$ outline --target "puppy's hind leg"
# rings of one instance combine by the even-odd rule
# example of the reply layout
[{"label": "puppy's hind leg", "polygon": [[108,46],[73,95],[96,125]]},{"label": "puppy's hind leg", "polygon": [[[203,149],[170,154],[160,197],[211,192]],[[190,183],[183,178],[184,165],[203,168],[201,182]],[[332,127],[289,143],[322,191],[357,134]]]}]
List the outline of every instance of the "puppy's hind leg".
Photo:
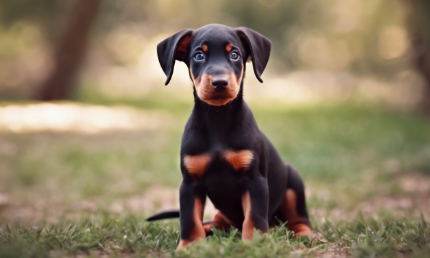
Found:
[{"label": "puppy's hind leg", "polygon": [[302,180],[300,176],[297,171],[293,168],[287,164],[288,176],[287,187],[284,198],[281,204],[281,209],[282,213],[287,221],[287,225],[288,229],[294,231],[297,236],[310,236],[312,233],[311,225],[310,224],[306,207],[306,202],[305,198],[304,185]]},{"label": "puppy's hind leg", "polygon": [[212,234],[211,228],[214,227],[218,229],[226,231],[227,230],[231,228],[229,227],[233,227],[237,228],[238,227],[224,215],[219,211],[215,214],[213,220],[207,221],[203,223],[203,227],[207,236],[208,236]]}]

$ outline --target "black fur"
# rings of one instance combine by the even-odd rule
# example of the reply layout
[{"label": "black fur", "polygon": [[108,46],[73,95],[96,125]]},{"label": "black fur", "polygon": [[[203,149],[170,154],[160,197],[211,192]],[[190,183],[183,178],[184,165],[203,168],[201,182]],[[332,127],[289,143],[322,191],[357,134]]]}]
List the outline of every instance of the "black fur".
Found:
[{"label": "black fur", "polygon": [[[180,160],[183,181],[180,188],[180,205],[181,239],[188,239],[190,232],[195,225],[193,220],[194,198],[198,197],[203,203],[207,195],[215,206],[219,210],[229,219],[241,228],[244,218],[241,200],[241,196],[248,190],[251,201],[251,216],[256,228],[267,233],[268,227],[277,223],[277,218],[285,220],[280,211],[280,205],[284,197],[287,188],[293,189],[297,195],[297,212],[302,217],[306,224],[310,225],[306,208],[303,183],[298,173],[291,167],[285,164],[271,143],[259,129],[251,110],[243,99],[243,74],[240,89],[235,99],[222,106],[213,106],[200,99],[195,89],[194,94],[195,104],[182,137]],[[231,72],[237,76],[241,75],[242,67],[244,72],[248,58],[252,59],[255,76],[262,82],[261,76],[268,62],[271,44],[269,40],[260,34],[247,28],[232,28],[221,25],[209,25],[196,30],[184,30],[161,42],[158,47],[158,54],[161,65],[167,77],[166,85],[171,79],[175,60],[184,61],[190,70],[190,76],[197,78],[201,77],[204,73],[213,75]],[[254,157],[250,166],[246,171],[241,172],[235,171],[223,156],[226,150],[238,151],[243,150],[251,150]],[[189,174],[184,164],[184,157],[202,154],[209,153],[213,157],[201,178],[197,179]],[[227,44],[232,44],[234,49],[240,54],[240,61],[236,62],[230,60],[224,49]],[[206,44],[209,50],[205,54],[205,62],[197,62],[193,57],[196,51],[201,51],[202,44]],[[192,36],[184,53],[176,53],[177,45],[181,43],[181,39]],[[176,213],[163,213],[153,216],[150,220],[180,216]]]},{"label": "black fur", "polygon": [[154,215],[149,218],[146,219],[146,221],[153,221],[165,219],[175,218],[179,218],[180,217],[180,213],[177,209],[176,211],[172,211],[164,212]]}]

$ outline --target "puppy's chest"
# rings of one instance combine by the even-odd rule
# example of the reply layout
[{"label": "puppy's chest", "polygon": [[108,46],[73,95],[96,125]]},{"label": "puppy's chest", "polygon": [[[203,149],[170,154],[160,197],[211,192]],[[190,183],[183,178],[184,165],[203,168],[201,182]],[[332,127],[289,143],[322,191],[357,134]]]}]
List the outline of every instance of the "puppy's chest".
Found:
[{"label": "puppy's chest", "polygon": [[208,176],[215,174],[221,175],[226,172],[231,173],[243,174],[249,169],[254,158],[253,151],[245,149],[241,150],[224,149],[219,151],[207,152],[197,155],[185,155],[183,158],[183,163],[188,173],[196,179],[201,179]]}]

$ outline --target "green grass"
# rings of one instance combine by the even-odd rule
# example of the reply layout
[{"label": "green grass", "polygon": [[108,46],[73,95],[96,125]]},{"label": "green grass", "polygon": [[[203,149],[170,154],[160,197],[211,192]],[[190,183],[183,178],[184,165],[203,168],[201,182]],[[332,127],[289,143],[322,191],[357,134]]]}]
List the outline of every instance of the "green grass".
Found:
[{"label": "green grass", "polygon": [[[280,103],[255,102],[249,103],[260,127],[276,147],[285,161],[297,168],[305,180],[309,211],[317,235],[312,239],[302,238],[296,239],[282,227],[273,229],[267,237],[259,236],[252,243],[240,241],[240,232],[214,232],[214,236],[193,246],[185,253],[173,253],[178,241],[178,220],[167,223],[144,223],[144,218],[162,206],[165,198],[174,198],[181,180],[178,158],[181,134],[192,107],[192,102],[155,94],[142,99],[82,98],[84,102],[101,104],[109,106],[128,105],[147,112],[164,112],[169,120],[169,125],[152,130],[108,132],[90,135],[73,132],[43,132],[19,134],[4,132],[0,133],[0,196],[5,195],[11,200],[9,204],[0,205],[0,257],[59,257],[79,255],[93,257],[107,255],[122,257],[146,256],[179,257],[320,257],[326,254],[342,256],[348,254],[358,257],[424,257],[430,255],[430,233],[428,221],[430,213],[430,119],[419,115],[391,110],[382,106],[365,103],[329,103],[298,106],[290,106]],[[148,198],[158,203],[147,206]]]},{"label": "green grass", "polygon": [[430,224],[423,219],[419,219],[412,222],[406,219],[396,220],[386,218],[381,220],[357,218],[351,223],[342,222],[337,224],[328,222],[315,224],[315,229],[320,235],[311,238],[305,237],[295,238],[293,234],[284,227],[272,228],[267,236],[256,232],[252,242],[241,241],[241,233],[234,229],[225,232],[214,229],[213,235],[189,246],[187,250],[174,252],[179,240],[179,236],[177,223],[150,223],[144,222],[142,217],[130,216],[113,218],[108,215],[96,217],[90,217],[77,222],[63,222],[58,225],[50,226],[43,225],[30,228],[17,225],[7,226],[0,233],[0,257],[60,257],[78,255],[87,255],[92,258],[107,255],[114,257],[141,257],[152,256],[175,257],[307,257],[317,257],[323,253],[327,254],[340,255],[350,254],[356,257],[419,257],[430,252]]}]

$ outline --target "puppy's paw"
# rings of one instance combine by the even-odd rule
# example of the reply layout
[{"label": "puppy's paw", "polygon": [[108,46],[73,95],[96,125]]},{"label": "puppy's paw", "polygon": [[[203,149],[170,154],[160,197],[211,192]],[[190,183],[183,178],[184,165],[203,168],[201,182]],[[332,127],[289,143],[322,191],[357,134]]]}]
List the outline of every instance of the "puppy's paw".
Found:
[{"label": "puppy's paw", "polygon": [[180,240],[179,244],[176,249],[175,251],[183,250],[187,249],[185,248],[193,241],[184,240]]},{"label": "puppy's paw", "polygon": [[306,236],[310,237],[312,234],[312,230],[308,225],[304,224],[299,224],[295,225],[293,229],[292,229],[297,237],[302,236]]}]

